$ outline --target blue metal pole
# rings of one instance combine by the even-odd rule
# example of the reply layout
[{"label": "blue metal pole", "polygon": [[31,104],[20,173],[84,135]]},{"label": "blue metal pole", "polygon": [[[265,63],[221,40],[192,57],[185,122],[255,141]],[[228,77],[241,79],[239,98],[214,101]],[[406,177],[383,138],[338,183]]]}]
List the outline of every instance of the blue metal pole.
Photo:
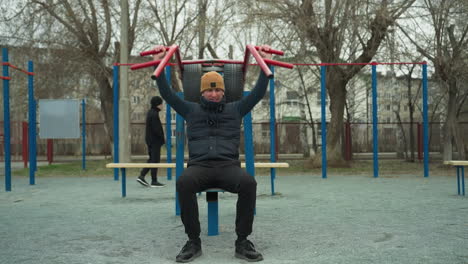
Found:
[{"label": "blue metal pole", "polygon": [[[248,114],[244,116],[244,121],[243,119],[244,127],[244,136],[245,156],[246,170],[251,176],[255,177],[254,157],[253,138],[252,119],[251,112],[248,113]],[[244,96],[247,96],[250,92],[246,91],[245,93],[244,91]]]},{"label": "blue metal pole", "polygon": [[[172,135],[171,130],[172,132],[171,113],[171,109],[170,105],[166,103],[166,143],[167,157],[166,159],[167,163],[172,163]],[[167,82],[170,86],[172,89],[171,80],[171,70],[170,66],[166,66],[166,74]],[[172,168],[167,168],[167,180],[172,180]]]},{"label": "blue metal pole", "polygon": [[377,66],[374,62],[372,65],[372,100],[373,122],[373,157],[374,177],[377,178],[379,174],[378,149],[378,120],[377,113],[378,109],[377,104],[377,73],[376,66]]},{"label": "blue metal pole", "polygon": [[[30,74],[28,76],[28,104],[29,108],[28,117],[28,137],[29,147],[28,145],[29,153],[29,177],[30,185],[35,185],[35,172],[33,164],[34,145],[34,141],[35,133],[34,135],[35,128],[35,124],[33,116],[35,113],[35,108],[33,108],[34,102],[34,75]],[[28,72],[33,73],[34,70],[32,61],[28,61]]]},{"label": "blue metal pole", "polygon": [[[275,81],[273,77],[271,80],[270,78],[270,89],[269,93],[270,105],[270,161],[272,162],[276,162],[276,140],[275,142],[276,136],[276,131],[275,129],[276,125],[276,121],[275,116],[276,118],[275,107],[276,103],[275,102]],[[276,168],[272,168],[270,169],[271,179],[271,194],[275,196],[275,187],[274,183],[276,176]],[[270,69],[274,76],[274,66],[270,66]]]},{"label": "blue metal pole", "polygon": [[[114,64],[113,69],[113,119],[114,123],[113,127],[114,155],[114,163],[118,163],[119,161],[119,111],[118,113],[119,105],[119,66]],[[119,180],[119,169],[115,167],[114,172],[114,180],[117,181]]]},{"label": "blue metal pole", "polygon": [[462,195],[465,196],[465,177],[464,168],[466,167],[462,166],[461,169],[461,179],[462,183],[461,181],[462,189]]},{"label": "blue metal pole", "polygon": [[32,155],[33,160],[31,165],[35,173],[37,170],[37,111],[36,113],[37,107],[37,100],[34,100],[33,98],[32,103],[33,103],[32,108],[33,110],[32,115],[33,119],[32,124],[33,124],[32,128],[33,134],[32,138],[33,142],[33,157]]},{"label": "blue metal pole", "polygon": [[[10,146],[11,142],[10,133],[10,117],[9,94],[9,80],[5,79],[3,81],[3,92],[4,114],[4,135],[5,167],[5,187],[6,191],[11,191],[11,151]],[[6,63],[9,61],[7,48],[3,48],[2,51],[3,62],[5,63],[3,66],[3,77],[9,77],[9,67]]]},{"label": "blue metal pole", "polygon": [[85,99],[82,99],[82,169],[85,170],[86,170],[86,110],[85,112],[86,106]]},{"label": "blue metal pole", "polygon": [[[183,117],[178,114],[176,116],[176,180],[178,179],[183,172],[184,168],[184,142],[185,138],[184,127],[184,121]],[[180,215],[180,207],[178,199],[178,194],[176,190],[176,215]],[[179,97],[183,98],[183,94],[184,93],[181,92],[177,93]]]},{"label": "blue metal pole", "polygon": [[321,130],[322,152],[322,177],[323,179],[327,178],[327,147],[326,143],[327,139],[326,134],[327,134],[326,121],[326,72],[326,66],[321,66]]},{"label": "blue metal pole", "polygon": [[125,168],[121,168],[121,172],[122,178],[121,182],[122,190],[122,197],[126,197],[126,170]]},{"label": "blue metal pole", "polygon": [[427,70],[427,63],[422,64],[423,92],[423,138],[424,144],[423,142],[424,154],[424,177],[429,177],[429,140],[428,133],[429,135],[428,116],[428,91]]}]

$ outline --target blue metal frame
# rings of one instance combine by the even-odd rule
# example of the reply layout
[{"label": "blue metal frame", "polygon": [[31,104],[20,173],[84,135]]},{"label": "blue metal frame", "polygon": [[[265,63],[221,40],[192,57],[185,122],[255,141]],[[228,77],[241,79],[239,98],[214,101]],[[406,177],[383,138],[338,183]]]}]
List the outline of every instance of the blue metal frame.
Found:
[{"label": "blue metal frame", "polygon": [[[114,152],[114,163],[119,163],[119,115],[118,111],[119,107],[119,70],[118,65],[114,65],[113,68],[113,124],[113,130]],[[114,180],[117,181],[119,180],[119,169],[115,167],[114,172]]]},{"label": "blue metal frame", "polygon": [[[36,146],[35,142],[36,134],[36,127],[35,118],[36,110],[33,106],[35,105],[34,100],[34,75],[30,74],[28,77],[28,118],[28,139],[29,147],[28,145],[29,153],[29,179],[30,185],[35,185],[35,157],[34,153],[36,152]],[[28,61],[28,72],[34,72],[33,61]]]},{"label": "blue metal frame", "polygon": [[[184,150],[185,130],[185,126],[183,117],[178,114],[176,116],[176,181],[184,171]],[[176,215],[180,215],[180,207],[178,199],[178,194],[176,189]],[[177,95],[182,98],[183,98],[183,93],[178,91]]]},{"label": "blue metal frame", "polygon": [[[5,146],[4,144],[5,158],[5,187],[6,191],[11,191],[11,150],[10,146],[11,142],[10,133],[10,116],[9,93],[9,80],[5,79],[3,81],[3,93],[4,115],[4,138]],[[4,64],[3,65],[3,72],[2,77],[9,77],[9,67],[6,63],[9,61],[7,48],[2,48],[2,56]]]},{"label": "blue metal frame", "polygon": [[37,131],[36,127],[37,121],[37,115],[36,111],[37,107],[37,100],[32,100],[32,107],[33,111],[32,115],[33,119],[32,123],[33,125],[33,157],[32,155],[33,160],[32,165],[35,173],[37,170]]},{"label": "blue metal frame", "polygon": [[326,121],[326,72],[326,66],[322,65],[321,68],[321,133],[322,149],[321,147],[322,155],[322,178],[325,179],[327,178],[327,142],[326,144],[327,139],[326,134],[327,134]]},{"label": "blue metal frame", "polygon": [[427,74],[427,63],[422,64],[423,92],[423,141],[424,141],[423,145],[424,157],[423,156],[424,162],[424,177],[429,177],[429,140],[428,133],[429,135],[428,118],[428,95]]},{"label": "blue metal frame", "polygon": [[82,140],[82,169],[85,170],[86,170],[86,110],[85,112],[86,106],[85,99],[82,99]]},{"label": "blue metal frame", "polygon": [[[271,78],[269,82],[270,86],[269,96],[270,102],[270,161],[272,162],[276,162],[276,144],[275,140],[276,136],[276,121],[275,116],[276,118],[275,107],[276,103],[275,102],[275,82],[274,78]],[[275,187],[274,183],[276,176],[276,168],[270,168],[271,184],[271,194],[275,196]],[[274,77],[274,66],[270,66],[270,69]]]},{"label": "blue metal frame", "polygon": [[454,166],[456,167],[457,175],[457,185],[458,195],[462,195],[465,196],[465,182],[464,177],[465,179],[464,169],[464,165],[459,165],[461,166]]},{"label": "blue metal frame", "polygon": [[[165,146],[166,144],[167,155],[166,162],[168,163],[172,163],[172,135],[171,130],[172,132],[171,113],[171,109],[170,105],[166,103],[166,141]],[[171,75],[171,66],[166,66],[166,76],[167,82],[169,85],[172,90]],[[167,168],[167,180],[172,180],[172,168]]]},{"label": "blue metal frame", "polygon": [[121,173],[122,177],[121,181],[122,191],[122,197],[126,197],[126,170],[125,168],[121,168]]},{"label": "blue metal frame", "polygon": [[377,75],[376,64],[372,64],[372,100],[373,122],[373,158],[374,178],[377,178],[379,174],[378,148],[378,118],[377,113],[378,109],[377,104]]},{"label": "blue metal frame", "polygon": [[[245,115],[243,120],[244,128],[244,138],[245,156],[246,170],[251,176],[255,177],[254,156],[253,136],[252,121],[252,117],[251,112],[250,112]],[[246,96],[250,93],[249,91],[245,91],[242,95]]]}]

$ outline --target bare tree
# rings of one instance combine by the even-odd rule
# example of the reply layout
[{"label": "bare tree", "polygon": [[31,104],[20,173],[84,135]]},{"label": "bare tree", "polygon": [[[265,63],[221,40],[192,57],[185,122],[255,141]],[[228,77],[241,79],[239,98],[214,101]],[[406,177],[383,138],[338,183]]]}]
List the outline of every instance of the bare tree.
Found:
[{"label": "bare tree", "polygon": [[419,23],[415,24],[417,30],[413,30],[410,35],[408,26],[400,25],[400,28],[407,37],[417,48],[418,52],[429,59],[434,64],[435,70],[435,75],[443,81],[448,98],[447,103],[446,117],[444,127],[443,160],[452,160],[452,140],[454,140],[459,154],[458,159],[466,159],[465,146],[462,136],[459,124],[457,111],[464,100],[462,89],[463,85],[461,81],[468,65],[467,57],[468,39],[468,6],[466,1],[454,1],[442,0],[438,1],[430,0],[424,0],[423,9],[418,13],[427,13],[428,23],[432,28],[432,32],[427,33],[421,29]]},{"label": "bare tree", "polygon": [[[109,56],[112,51],[114,55],[113,61],[118,61],[119,49],[119,45],[112,46],[112,42],[115,38],[114,28],[117,21],[112,17],[117,16],[112,10],[118,10],[118,7],[113,6],[113,2],[106,0],[72,1],[68,0],[57,0],[53,1],[39,0],[29,0],[29,6],[33,9],[36,14],[46,15],[50,17],[53,24],[53,32],[49,32],[51,39],[55,39],[55,44],[75,55],[80,57],[83,62],[82,67],[96,82],[98,87],[98,94],[107,134],[111,142],[113,141],[112,136],[113,127],[112,102],[112,70]],[[133,14],[130,20],[129,34],[129,51],[131,51],[135,40],[135,30],[138,19],[139,9],[141,4],[141,0],[136,0],[133,5]],[[48,31],[47,27],[41,30]]]},{"label": "bare tree", "polygon": [[[328,146],[327,155],[330,164],[342,164],[344,160],[342,145],[344,111],[347,92],[346,88],[349,81],[363,68],[365,63],[369,63],[376,54],[382,42],[386,37],[389,27],[412,5],[415,0],[390,1],[384,0],[377,3],[370,1],[349,0],[335,1],[331,0],[319,1],[310,0],[296,1],[264,0],[266,1],[258,1],[253,13],[268,20],[279,19],[291,26],[301,39],[305,40],[308,45],[304,47],[314,46],[316,55],[322,62],[333,63],[349,62],[358,64],[342,66],[333,66],[327,67],[326,76],[327,89],[330,100],[330,106],[331,118],[329,127]],[[349,45],[354,42],[357,45]],[[349,41],[355,39],[358,41]]]}]

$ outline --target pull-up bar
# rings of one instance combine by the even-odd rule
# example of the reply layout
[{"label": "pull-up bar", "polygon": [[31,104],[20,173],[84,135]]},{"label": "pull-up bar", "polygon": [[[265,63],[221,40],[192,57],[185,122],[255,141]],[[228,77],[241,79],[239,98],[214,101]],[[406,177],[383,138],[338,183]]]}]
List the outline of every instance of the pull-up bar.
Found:
[{"label": "pull-up bar", "polygon": [[392,62],[388,63],[371,62],[367,63],[328,63],[306,64],[300,64],[303,65],[321,66],[321,118],[322,152],[322,178],[327,178],[327,143],[326,110],[325,104],[326,100],[326,67],[340,65],[372,65],[372,100],[373,146],[373,160],[374,178],[378,177],[379,173],[378,144],[378,118],[377,114],[378,110],[377,105],[377,65],[408,64],[418,64],[422,65],[422,84],[423,116],[424,164],[424,177],[429,177],[429,144],[428,135],[429,131],[428,124],[428,105],[427,66],[427,62],[398,62],[396,63]]},{"label": "pull-up bar", "polygon": [[3,67],[4,66],[7,66],[11,68],[22,72],[28,75],[34,75],[34,72],[31,72],[20,68],[8,62],[2,62]]},{"label": "pull-up bar", "polygon": [[28,75],[28,98],[29,112],[28,116],[29,128],[28,134],[29,150],[29,163],[30,185],[35,185],[35,172],[37,168],[36,153],[36,116],[34,94],[34,75],[33,62],[28,60],[28,70],[22,69],[10,63],[9,62],[8,48],[2,48],[2,65],[3,71],[0,77],[3,81],[3,96],[4,118],[4,139],[5,161],[5,191],[11,191],[11,151],[10,144],[11,146],[10,115],[10,104],[9,100],[10,96],[10,83],[11,78],[9,75],[9,68],[15,69]]},{"label": "pull-up bar", "polygon": [[358,63],[293,63],[293,65],[300,66],[339,66],[358,65],[400,65],[411,64],[422,65],[427,64],[426,60],[421,62],[378,62]]}]

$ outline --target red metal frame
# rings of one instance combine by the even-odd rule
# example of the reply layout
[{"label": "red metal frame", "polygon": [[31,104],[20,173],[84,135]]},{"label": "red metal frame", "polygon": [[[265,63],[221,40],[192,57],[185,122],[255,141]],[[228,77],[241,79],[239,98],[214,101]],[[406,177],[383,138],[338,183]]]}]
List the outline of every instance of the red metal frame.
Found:
[{"label": "red metal frame", "polygon": [[[261,57],[258,51],[262,47],[251,45],[250,44],[246,46],[246,50],[243,61],[225,60],[198,60],[182,61],[181,58],[178,46],[174,45],[169,47],[165,47],[167,52],[162,60],[146,62],[132,65],[130,70],[135,70],[153,66],[157,66],[153,74],[154,76],[158,77],[164,69],[166,65],[170,65],[169,60],[175,53],[176,57],[177,63],[182,73],[184,64],[217,64],[221,65],[226,64],[243,64],[243,71],[245,76],[249,64],[250,54],[254,57],[257,63],[268,78],[272,78],[273,74],[267,64],[291,69],[295,66],[292,64],[269,59],[265,59]],[[140,52],[140,56],[145,56],[159,53],[154,50]],[[284,55],[284,52],[278,50],[270,49],[268,52],[272,54],[280,55]]]}]

